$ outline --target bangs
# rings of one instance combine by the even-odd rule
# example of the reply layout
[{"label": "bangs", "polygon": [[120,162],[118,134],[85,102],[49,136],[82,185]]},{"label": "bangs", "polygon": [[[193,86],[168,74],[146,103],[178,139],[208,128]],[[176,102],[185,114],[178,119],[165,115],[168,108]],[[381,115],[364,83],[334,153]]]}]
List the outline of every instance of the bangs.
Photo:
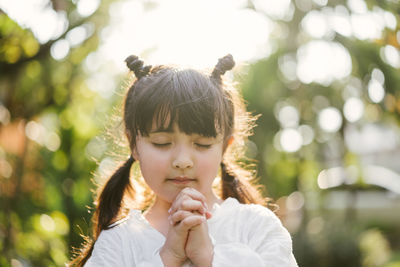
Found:
[{"label": "bangs", "polygon": [[161,71],[157,80],[152,82],[151,86],[147,85],[141,92],[136,107],[139,109],[135,111],[134,119],[135,123],[132,125],[136,134],[140,134],[147,137],[151,131],[173,131],[174,124],[178,125],[179,130],[187,134],[197,134],[208,137],[216,137],[219,133],[223,134],[227,121],[225,117],[226,113],[223,108],[223,94],[209,78],[198,72],[191,70],[176,71],[168,68],[165,72]]}]

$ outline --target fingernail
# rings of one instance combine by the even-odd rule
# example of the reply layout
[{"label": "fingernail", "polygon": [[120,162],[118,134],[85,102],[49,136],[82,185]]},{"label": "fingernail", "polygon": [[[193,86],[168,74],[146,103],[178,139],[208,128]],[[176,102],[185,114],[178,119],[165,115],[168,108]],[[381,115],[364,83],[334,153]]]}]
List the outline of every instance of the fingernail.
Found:
[{"label": "fingernail", "polygon": [[207,216],[209,220],[212,216],[212,213],[208,212],[207,211],[206,218]]},{"label": "fingernail", "polygon": [[172,209],[171,207],[168,211],[168,213],[171,213]]}]

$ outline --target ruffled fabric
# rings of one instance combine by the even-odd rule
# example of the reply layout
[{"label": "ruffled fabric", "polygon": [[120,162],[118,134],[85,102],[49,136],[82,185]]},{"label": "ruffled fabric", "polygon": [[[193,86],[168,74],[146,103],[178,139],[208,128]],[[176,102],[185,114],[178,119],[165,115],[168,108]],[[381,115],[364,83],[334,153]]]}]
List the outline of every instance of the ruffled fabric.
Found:
[{"label": "ruffled fabric", "polygon": [[[293,267],[297,266],[292,250],[292,243],[290,235],[273,212],[266,208],[259,205],[251,204],[247,205],[241,204],[234,198],[229,198],[219,205],[215,204],[211,212],[213,216],[207,221],[210,237],[214,247],[213,267],[243,266],[262,267]],[[85,266],[121,266],[160,267],[164,266],[160,257],[159,252],[165,241],[165,237],[149,224],[140,211],[132,210],[127,219],[116,223],[114,227],[108,230],[102,231],[94,247],[92,255]],[[195,266],[188,260],[181,266],[186,267]]]}]

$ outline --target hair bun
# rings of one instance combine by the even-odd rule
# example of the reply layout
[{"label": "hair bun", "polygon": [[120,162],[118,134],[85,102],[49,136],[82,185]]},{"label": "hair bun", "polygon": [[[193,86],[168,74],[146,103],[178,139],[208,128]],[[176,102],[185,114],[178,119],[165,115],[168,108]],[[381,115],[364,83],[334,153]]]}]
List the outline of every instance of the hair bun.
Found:
[{"label": "hair bun", "polygon": [[149,72],[152,66],[150,65],[144,66],[143,68],[144,62],[138,58],[139,57],[135,55],[131,55],[125,59],[125,61],[129,69],[134,72],[136,77],[139,79],[144,76],[146,76]]},{"label": "hair bun", "polygon": [[227,71],[232,69],[235,65],[235,63],[231,54],[229,54],[219,59],[217,64],[214,69],[211,76],[215,78],[220,79],[220,75],[221,76]]}]

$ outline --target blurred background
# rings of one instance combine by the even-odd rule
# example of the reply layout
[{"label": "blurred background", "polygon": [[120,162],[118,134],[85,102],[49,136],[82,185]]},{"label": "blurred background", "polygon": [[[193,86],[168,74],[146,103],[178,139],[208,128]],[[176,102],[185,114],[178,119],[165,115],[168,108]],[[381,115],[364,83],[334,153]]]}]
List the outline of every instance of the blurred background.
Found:
[{"label": "blurred background", "polygon": [[238,65],[227,77],[236,83],[247,101],[249,112],[261,115],[254,135],[247,144],[247,156],[258,161],[258,176],[266,188],[266,193],[280,205],[279,215],[293,237],[295,256],[300,266],[399,267],[400,263],[400,32],[399,20],[400,2],[395,0],[205,0],[201,1],[187,0],[0,0],[0,266],[62,266],[71,258],[71,247],[79,247],[83,240],[79,234],[87,234],[91,215],[86,208],[91,207],[95,178],[118,165],[113,136],[106,138],[104,133],[119,127],[107,122],[120,110],[121,98],[129,80],[123,60],[130,54],[137,54],[149,64],[172,63],[195,68],[213,68],[219,57],[232,53]]}]

